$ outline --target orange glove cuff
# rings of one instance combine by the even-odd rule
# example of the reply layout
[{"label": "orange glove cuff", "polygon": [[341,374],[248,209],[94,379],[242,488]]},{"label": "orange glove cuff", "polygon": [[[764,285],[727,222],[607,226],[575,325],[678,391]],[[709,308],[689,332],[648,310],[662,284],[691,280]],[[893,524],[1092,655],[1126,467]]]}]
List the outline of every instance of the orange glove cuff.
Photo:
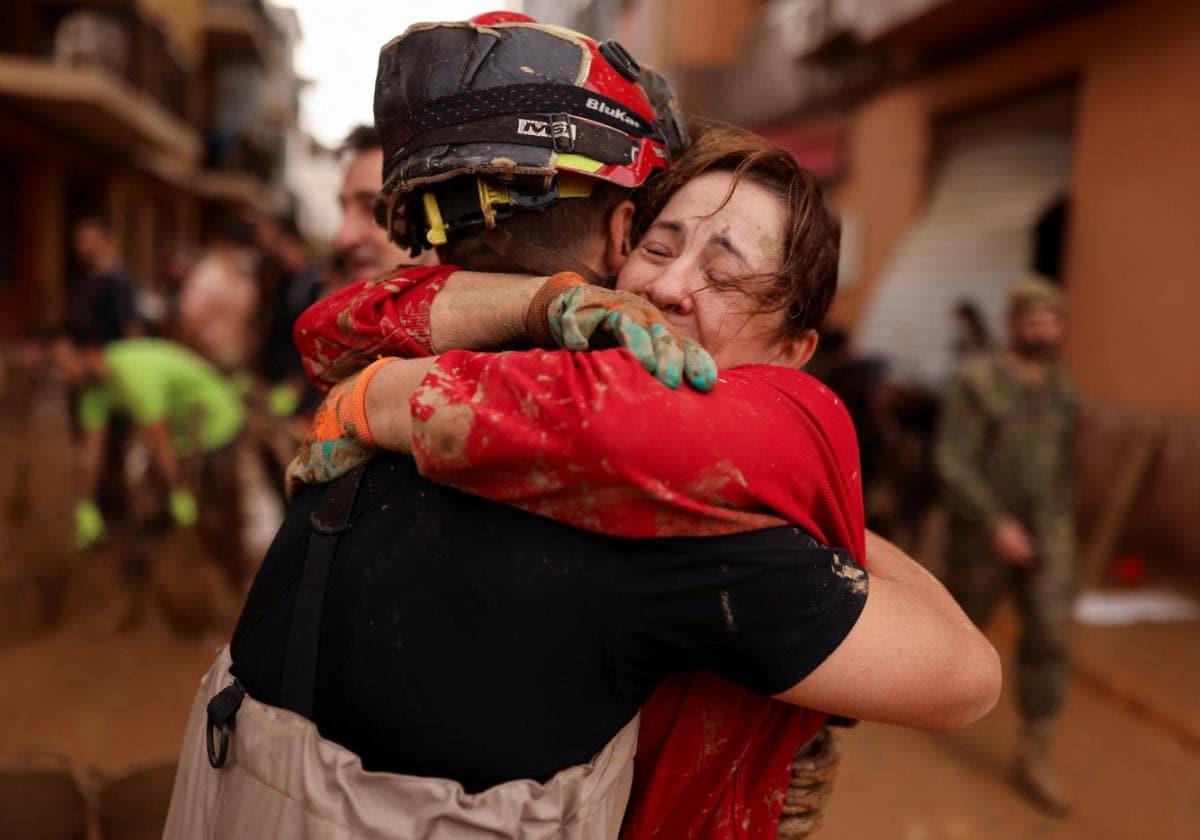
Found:
[{"label": "orange glove cuff", "polygon": [[375,374],[383,367],[396,360],[390,357],[386,357],[377,360],[363,370],[354,385],[350,397],[351,422],[360,441],[366,445],[375,446],[375,439],[371,433],[367,419],[365,404],[367,389]]},{"label": "orange glove cuff", "polygon": [[549,325],[548,310],[550,305],[561,293],[574,286],[587,285],[585,280],[579,274],[572,272],[560,272],[550,277],[539,289],[531,302],[526,315],[526,328],[527,336],[534,346],[552,348],[558,346]]}]

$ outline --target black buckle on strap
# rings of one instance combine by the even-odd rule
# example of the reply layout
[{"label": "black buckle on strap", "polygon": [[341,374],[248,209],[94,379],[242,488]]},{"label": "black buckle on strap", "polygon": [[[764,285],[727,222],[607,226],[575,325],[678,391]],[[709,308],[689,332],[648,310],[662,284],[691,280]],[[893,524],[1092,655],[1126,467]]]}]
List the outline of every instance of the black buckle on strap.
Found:
[{"label": "black buckle on strap", "polygon": [[334,536],[342,534],[350,529],[350,521],[358,488],[364,469],[360,466],[355,477],[337,481],[329,485],[325,498],[319,503],[310,516],[310,523],[313,530],[319,534]]},{"label": "black buckle on strap", "polygon": [[[228,759],[230,732],[234,726],[237,713],[245,696],[245,690],[236,679],[232,683],[213,697],[207,705],[206,743],[209,763],[215,769],[222,768]],[[219,747],[214,741],[214,730],[220,733]]]},{"label": "black buckle on strap", "polygon": [[575,128],[572,122],[570,115],[564,112],[559,112],[546,115],[554,151],[561,153],[573,152],[575,147]]}]

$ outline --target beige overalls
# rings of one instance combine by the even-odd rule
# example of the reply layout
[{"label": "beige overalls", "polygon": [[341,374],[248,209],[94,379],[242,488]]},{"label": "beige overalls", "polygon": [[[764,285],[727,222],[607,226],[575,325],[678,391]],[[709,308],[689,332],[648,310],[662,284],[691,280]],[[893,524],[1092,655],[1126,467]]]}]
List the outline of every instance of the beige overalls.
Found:
[{"label": "beige overalls", "polygon": [[202,682],[191,710],[163,840],[265,840],[272,838],[439,840],[443,838],[569,838],[579,840],[617,837],[631,788],[638,724],[635,717],[589,764],[564,769],[544,784],[529,780],[510,781],[475,794],[466,794],[459,783],[450,780],[364,771],[357,755],[319,735],[313,722],[292,712],[263,704],[247,695],[242,702],[229,738],[228,759],[219,770],[210,766],[206,744],[208,701],[233,682],[228,649],[224,647]]}]

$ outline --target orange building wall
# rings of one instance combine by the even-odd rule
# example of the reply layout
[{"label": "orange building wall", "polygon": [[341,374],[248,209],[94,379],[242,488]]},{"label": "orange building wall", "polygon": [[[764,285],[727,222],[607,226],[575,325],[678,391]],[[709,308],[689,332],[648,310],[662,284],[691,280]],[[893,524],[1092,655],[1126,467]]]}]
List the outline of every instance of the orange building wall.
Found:
[{"label": "orange building wall", "polygon": [[855,212],[862,227],[857,281],[848,288],[843,288],[835,298],[827,322],[843,328],[854,324],[878,277],[908,227],[920,214],[925,190],[929,148],[929,127],[925,105],[915,90],[908,88],[875,98],[852,116],[847,134],[847,156],[852,169],[833,194],[833,202],[838,212]]},{"label": "orange building wall", "polygon": [[1089,61],[1083,80],[1077,138],[1074,214],[1068,262],[1073,325],[1068,357],[1084,392],[1111,402],[1200,417],[1200,4],[1176,4],[1189,7],[1174,15],[1145,15],[1133,37],[1114,37]]},{"label": "orange building wall", "polygon": [[663,30],[669,30],[669,42],[668,64],[675,69],[682,70],[735,64],[740,57],[745,34],[754,23],[763,0],[671,0],[661,6],[668,24]]},{"label": "orange building wall", "polygon": [[1073,312],[1067,357],[1085,395],[1115,404],[1200,416],[1200,183],[1200,5],[1172,0],[1119,4],[1084,18],[1051,28],[873,97],[850,116],[848,138],[849,174],[833,193],[838,209],[856,212],[862,228],[861,270],[857,284],[837,297],[829,322],[852,327],[905,230],[920,214],[928,173],[931,123],[941,115],[979,106],[1075,76],[1079,81],[1071,228],[1067,248],[1067,274]]}]

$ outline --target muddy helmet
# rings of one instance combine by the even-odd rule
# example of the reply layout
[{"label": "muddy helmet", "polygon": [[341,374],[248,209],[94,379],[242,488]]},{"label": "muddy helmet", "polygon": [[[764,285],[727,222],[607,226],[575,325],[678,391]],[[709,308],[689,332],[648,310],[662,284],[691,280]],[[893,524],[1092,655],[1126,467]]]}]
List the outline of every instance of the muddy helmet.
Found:
[{"label": "muddy helmet", "polygon": [[[397,243],[418,252],[473,224],[492,227],[516,208],[538,210],[560,199],[587,195],[597,180],[633,189],[643,184],[686,146],[687,134],[670,88],[660,76],[642,68],[614,41],[601,43],[566,28],[538,24],[522,14],[493,13],[462,22],[416,24],[381,49],[375,94],[375,119],[383,150],[383,185],[375,205],[376,218]],[[653,102],[640,80],[655,94]]]}]

